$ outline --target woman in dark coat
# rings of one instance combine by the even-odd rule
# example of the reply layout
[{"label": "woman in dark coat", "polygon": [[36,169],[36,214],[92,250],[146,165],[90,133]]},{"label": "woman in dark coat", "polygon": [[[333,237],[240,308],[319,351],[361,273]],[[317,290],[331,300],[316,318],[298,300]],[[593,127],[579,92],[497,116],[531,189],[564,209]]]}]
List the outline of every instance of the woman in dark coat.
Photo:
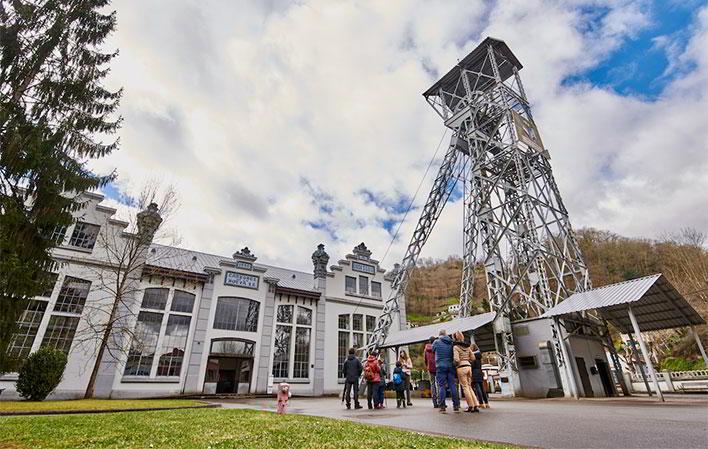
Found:
[{"label": "woman in dark coat", "polygon": [[488,397],[484,387],[484,374],[481,367],[482,364],[481,359],[481,352],[476,344],[472,343],[471,348],[476,359],[472,363],[472,377],[474,388],[473,388],[480,404],[480,408],[489,408]]}]

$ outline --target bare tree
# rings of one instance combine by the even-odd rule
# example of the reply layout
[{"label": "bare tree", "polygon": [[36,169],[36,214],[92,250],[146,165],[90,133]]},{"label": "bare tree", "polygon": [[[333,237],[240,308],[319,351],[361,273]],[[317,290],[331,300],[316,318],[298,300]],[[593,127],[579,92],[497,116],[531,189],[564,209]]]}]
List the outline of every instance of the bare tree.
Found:
[{"label": "bare tree", "polygon": [[[86,304],[87,328],[77,336],[77,340],[95,349],[95,356],[84,398],[91,398],[95,395],[96,382],[102,362],[105,358],[117,362],[128,351],[127,344],[134,338],[133,330],[135,302],[139,296],[142,273],[147,263],[158,263],[150,252],[150,247],[153,242],[169,242],[176,245],[176,235],[165,230],[164,224],[175,211],[178,206],[177,194],[171,185],[161,191],[158,181],[151,181],[145,185],[134,205],[126,230],[108,226],[98,236],[95,248],[101,256],[101,262],[87,268],[93,273],[92,290],[101,292],[103,297]],[[156,257],[162,258],[173,257],[168,251],[161,251]],[[98,345],[94,346],[98,339]]]}]

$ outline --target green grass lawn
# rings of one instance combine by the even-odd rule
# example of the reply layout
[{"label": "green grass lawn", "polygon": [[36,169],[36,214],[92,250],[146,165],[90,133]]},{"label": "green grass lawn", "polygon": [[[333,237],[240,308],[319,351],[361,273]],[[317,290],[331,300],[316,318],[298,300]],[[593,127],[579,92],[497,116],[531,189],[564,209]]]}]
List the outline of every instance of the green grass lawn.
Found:
[{"label": "green grass lawn", "polygon": [[125,409],[132,409],[181,407],[199,405],[203,403],[195,400],[177,399],[114,400],[88,399],[86,400],[44,401],[43,402],[27,401],[0,401],[0,412],[30,412],[53,411],[96,410]]},{"label": "green grass lawn", "polygon": [[333,449],[360,448],[372,449],[435,448],[481,448],[498,449],[506,446],[433,436],[339,420],[298,415],[284,415],[250,410],[208,409],[180,410],[80,415],[0,417],[0,449],[81,448],[213,448],[237,448],[242,449],[265,448],[329,448]]}]

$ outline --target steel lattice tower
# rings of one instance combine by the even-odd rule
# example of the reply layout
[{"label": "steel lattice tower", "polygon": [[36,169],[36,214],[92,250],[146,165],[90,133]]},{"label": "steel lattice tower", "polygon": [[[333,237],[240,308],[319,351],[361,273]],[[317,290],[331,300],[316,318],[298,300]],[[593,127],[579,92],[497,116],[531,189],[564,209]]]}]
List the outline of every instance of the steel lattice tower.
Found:
[{"label": "steel lattice tower", "polygon": [[[589,276],[550,166],[550,157],[539,136],[519,74],[522,65],[503,41],[487,38],[483,42],[429,89],[423,95],[452,132],[452,138],[402,263],[396,274],[391,297],[387,301],[367,350],[371,351],[384,342],[405,291],[412,269],[446,202],[458,182],[463,182],[464,200],[463,274],[460,298],[461,316],[472,314],[471,305],[476,267],[483,266],[491,309],[497,313],[495,324],[498,348],[503,361],[502,367],[515,372],[515,354],[509,321],[538,316],[572,294],[590,288]],[[554,327],[553,332],[557,365],[564,366],[558,332]]]}]

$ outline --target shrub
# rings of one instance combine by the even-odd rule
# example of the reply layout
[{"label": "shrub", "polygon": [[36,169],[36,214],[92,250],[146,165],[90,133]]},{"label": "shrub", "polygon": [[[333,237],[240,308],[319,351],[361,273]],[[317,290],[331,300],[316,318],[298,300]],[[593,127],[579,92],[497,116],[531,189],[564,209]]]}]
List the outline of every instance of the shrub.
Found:
[{"label": "shrub", "polygon": [[704,369],[705,366],[702,359],[693,360],[689,360],[684,358],[676,357],[666,357],[661,363],[661,370],[678,371],[687,371]]},{"label": "shrub", "polygon": [[29,356],[20,369],[16,388],[21,397],[35,401],[42,401],[56,388],[62,378],[67,361],[67,357],[65,353],[59,350],[51,348],[42,348]]}]

